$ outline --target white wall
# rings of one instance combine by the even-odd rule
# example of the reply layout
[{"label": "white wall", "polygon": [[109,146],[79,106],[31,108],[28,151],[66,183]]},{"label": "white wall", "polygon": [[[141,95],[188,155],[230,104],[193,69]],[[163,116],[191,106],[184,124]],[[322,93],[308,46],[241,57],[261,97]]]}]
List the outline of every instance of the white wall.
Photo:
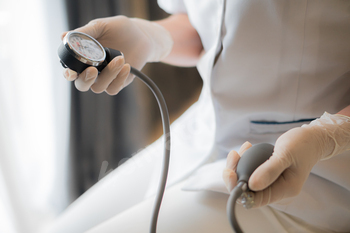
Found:
[{"label": "white wall", "polygon": [[36,233],[41,231],[42,227],[63,210],[69,201],[67,177],[68,160],[67,154],[68,150],[69,94],[68,83],[64,80],[56,52],[60,42],[60,35],[66,28],[66,23],[62,0],[0,0],[0,223],[0,232],[10,233],[15,232]]}]

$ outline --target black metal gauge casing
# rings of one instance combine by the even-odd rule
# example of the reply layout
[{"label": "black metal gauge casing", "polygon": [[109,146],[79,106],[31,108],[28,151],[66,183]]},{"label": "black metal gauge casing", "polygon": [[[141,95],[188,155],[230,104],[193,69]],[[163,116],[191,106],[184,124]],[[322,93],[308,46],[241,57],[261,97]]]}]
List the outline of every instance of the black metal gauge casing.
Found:
[{"label": "black metal gauge casing", "polygon": [[61,63],[64,68],[69,68],[79,73],[83,72],[87,67],[92,66],[96,67],[100,71],[107,66],[107,65],[115,56],[124,56],[120,51],[107,48],[104,48],[97,40],[90,36],[84,33],[73,31],[67,33],[58,49],[58,54]]}]

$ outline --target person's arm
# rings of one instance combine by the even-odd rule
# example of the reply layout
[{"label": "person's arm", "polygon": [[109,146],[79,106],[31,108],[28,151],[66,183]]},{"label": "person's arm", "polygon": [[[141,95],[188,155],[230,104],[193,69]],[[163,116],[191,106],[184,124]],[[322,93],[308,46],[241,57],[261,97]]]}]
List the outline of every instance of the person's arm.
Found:
[{"label": "person's arm", "polygon": [[[81,91],[87,91],[90,89],[96,93],[106,92],[111,95],[115,95],[133,80],[133,75],[130,75],[130,65],[137,69],[141,69],[148,62],[157,62],[162,61],[173,65],[182,66],[195,66],[202,50],[202,45],[197,32],[191,25],[186,14],[180,14],[178,15],[173,15],[163,20],[152,22],[146,20],[135,18],[130,18],[123,16],[119,16],[97,19],[93,20],[83,27],[74,30],[88,34],[98,40],[103,46],[122,51],[125,57],[117,57],[112,60],[103,71],[99,74],[96,68],[89,67],[79,74],[69,69],[64,70],[64,75],[67,80],[74,81],[76,88]],[[63,39],[67,32],[62,35]]]},{"label": "person's arm", "polygon": [[179,66],[195,66],[199,59],[203,48],[201,40],[195,28],[191,24],[189,20],[188,15],[184,14],[178,14],[169,16],[168,18],[155,22],[162,26],[169,31],[174,42],[173,47],[169,55],[161,61],[169,64]]},{"label": "person's arm", "polygon": [[348,106],[337,113],[338,114],[344,115],[350,117],[350,105]]}]

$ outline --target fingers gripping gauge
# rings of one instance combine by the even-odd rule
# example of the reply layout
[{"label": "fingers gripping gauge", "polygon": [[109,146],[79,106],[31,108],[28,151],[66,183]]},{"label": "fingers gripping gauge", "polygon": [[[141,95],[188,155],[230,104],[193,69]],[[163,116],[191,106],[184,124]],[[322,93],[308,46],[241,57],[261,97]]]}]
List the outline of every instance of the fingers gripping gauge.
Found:
[{"label": "fingers gripping gauge", "polygon": [[[123,56],[123,54],[119,51],[108,48],[104,48],[99,42],[89,35],[79,32],[72,31],[66,34],[58,50],[58,54],[62,65],[64,68],[68,68],[77,72],[78,73],[82,73],[87,67],[92,66],[96,67],[101,72],[115,56]],[[169,166],[170,156],[170,125],[169,116],[165,100],[161,92],[154,82],[147,76],[135,68],[131,67],[130,73],[132,73],[147,85],[151,90],[157,100],[161,114],[164,134],[164,154],[161,178],[158,188],[150,226],[150,232],[155,233],[156,231],[159,212],[163,196],[165,190]]]},{"label": "fingers gripping gauge", "polygon": [[60,58],[62,66],[66,68],[70,68],[78,73],[80,73],[88,67],[92,66],[96,67],[101,72],[113,58],[117,56],[123,56],[123,54],[119,51],[108,48],[104,48],[97,40],[90,36],[84,33],[72,31],[72,32],[67,33],[63,40],[63,41],[58,50],[58,54]]}]

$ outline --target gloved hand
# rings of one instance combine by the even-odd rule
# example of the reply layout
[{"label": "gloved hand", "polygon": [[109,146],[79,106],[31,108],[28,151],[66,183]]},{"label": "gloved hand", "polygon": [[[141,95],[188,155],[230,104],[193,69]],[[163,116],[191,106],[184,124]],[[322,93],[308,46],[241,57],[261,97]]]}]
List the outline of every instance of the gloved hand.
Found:
[{"label": "gloved hand", "polygon": [[[310,172],[313,167],[318,161],[328,159],[347,150],[350,150],[350,118],[346,116],[335,114],[335,115],[324,113],[321,118],[314,120],[308,125],[303,125],[302,127],[294,128],[281,135],[276,142],[273,154],[270,159],[256,169],[249,179],[248,184],[251,190],[256,191],[254,195],[254,208],[263,206],[289,198],[298,195]],[[231,151],[227,158],[227,166],[223,173],[223,177],[227,188],[231,191],[236,184],[237,178],[235,171],[238,162],[240,158],[239,153],[243,156],[244,151],[251,147],[251,143],[244,143],[239,152]]]},{"label": "gloved hand", "polygon": [[[111,95],[115,95],[124,87],[132,82],[134,76],[130,75],[130,65],[140,70],[147,62],[156,62],[161,60],[169,54],[172,48],[173,42],[169,32],[157,23],[135,18],[128,18],[124,16],[116,16],[114,17],[104,18],[93,20],[86,25],[75,30],[81,32],[88,34],[98,40],[103,46],[118,50],[124,54],[124,58],[119,56],[113,59],[105,69],[98,75],[97,69],[93,67],[89,67],[79,74],[69,69],[64,70],[64,75],[67,80],[71,81],[75,81],[76,88],[81,91],[87,91],[91,88],[92,92],[99,93],[105,91]],[[61,34],[63,39],[67,32]]]}]

